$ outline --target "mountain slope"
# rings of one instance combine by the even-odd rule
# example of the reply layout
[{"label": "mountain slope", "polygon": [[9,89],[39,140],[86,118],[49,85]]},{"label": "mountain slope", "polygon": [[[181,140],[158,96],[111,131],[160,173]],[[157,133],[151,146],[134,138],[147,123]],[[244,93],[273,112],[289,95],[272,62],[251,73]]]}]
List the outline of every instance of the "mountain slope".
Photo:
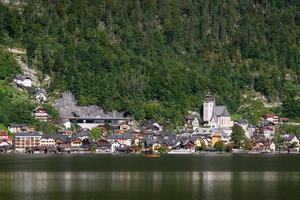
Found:
[{"label": "mountain slope", "polygon": [[258,91],[267,97],[269,101],[287,101],[298,96],[300,76],[300,3],[296,0],[285,1],[277,0],[260,1],[242,0],[210,1],[206,0],[190,1],[164,1],[156,0],[138,1],[90,1],[86,0],[76,1],[24,1],[20,4],[14,3],[0,4],[2,25],[0,32],[2,44],[18,43],[27,48],[28,65],[34,64],[53,79],[49,90],[56,91],[71,90],[81,104],[97,104],[109,110],[116,109],[129,111],[138,119],[152,118],[172,122],[181,123],[182,117],[188,109],[201,107],[203,95],[209,90],[215,94],[218,103],[228,105],[231,112],[237,111],[242,102],[241,95],[248,91]]}]

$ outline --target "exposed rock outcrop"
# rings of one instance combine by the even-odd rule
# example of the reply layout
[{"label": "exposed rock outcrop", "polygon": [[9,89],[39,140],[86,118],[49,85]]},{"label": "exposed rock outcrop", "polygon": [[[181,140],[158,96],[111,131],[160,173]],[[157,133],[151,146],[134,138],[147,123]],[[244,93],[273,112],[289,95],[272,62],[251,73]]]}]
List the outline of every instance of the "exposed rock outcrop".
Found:
[{"label": "exposed rock outcrop", "polygon": [[74,117],[99,117],[103,118],[120,117],[126,117],[124,112],[119,112],[115,110],[111,112],[106,112],[100,107],[95,105],[83,106],[78,106],[74,96],[70,91],[67,91],[62,94],[60,98],[56,100],[55,105],[55,107],[58,111],[60,115],[61,120],[64,122],[68,121],[69,118]]}]

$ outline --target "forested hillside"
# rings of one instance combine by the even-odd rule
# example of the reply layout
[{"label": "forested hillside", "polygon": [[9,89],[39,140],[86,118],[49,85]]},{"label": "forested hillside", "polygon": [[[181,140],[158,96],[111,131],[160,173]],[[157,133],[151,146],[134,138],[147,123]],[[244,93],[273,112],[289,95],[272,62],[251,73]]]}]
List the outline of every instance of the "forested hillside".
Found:
[{"label": "forested hillside", "polygon": [[93,0],[36,0],[34,1],[14,1],[0,4],[0,43],[5,46],[19,46],[27,49],[28,63],[37,67],[52,78],[51,92],[72,90],[81,104],[97,104],[108,110],[113,109],[130,111],[137,119],[154,118],[160,120],[181,123],[183,115],[191,108],[200,108],[203,96],[209,91],[216,95],[217,103],[227,105],[232,113],[240,111],[240,107],[243,102],[241,95],[251,91],[261,92],[271,102],[278,101],[283,103],[283,115],[294,118],[300,115],[300,108],[292,106],[300,104],[300,0],[222,0],[218,1],[204,0],[143,0],[124,1],[120,0],[103,1]]}]

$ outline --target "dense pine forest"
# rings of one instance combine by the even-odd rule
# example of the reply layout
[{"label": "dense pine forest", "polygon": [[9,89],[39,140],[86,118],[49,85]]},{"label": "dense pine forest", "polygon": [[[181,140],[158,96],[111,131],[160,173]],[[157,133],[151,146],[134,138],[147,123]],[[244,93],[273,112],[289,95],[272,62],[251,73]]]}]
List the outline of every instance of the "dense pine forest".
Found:
[{"label": "dense pine forest", "polygon": [[204,95],[209,91],[216,95],[217,104],[226,104],[231,112],[250,118],[254,123],[262,112],[269,112],[271,109],[264,108],[261,102],[256,102],[255,95],[259,93],[270,103],[279,101],[283,105],[272,109],[284,116],[296,119],[300,114],[300,0],[222,0],[218,1],[206,0],[102,0],[53,0],[15,1],[0,2],[0,42],[2,50],[0,52],[0,79],[9,79],[19,70],[7,66],[12,62],[2,49],[12,46],[20,47],[27,50],[27,60],[28,64],[51,76],[52,83],[48,89],[54,95],[66,90],[71,90],[81,105],[96,104],[108,110],[116,109],[128,111],[139,120],[154,118],[161,121],[180,124],[188,109],[199,109]]}]

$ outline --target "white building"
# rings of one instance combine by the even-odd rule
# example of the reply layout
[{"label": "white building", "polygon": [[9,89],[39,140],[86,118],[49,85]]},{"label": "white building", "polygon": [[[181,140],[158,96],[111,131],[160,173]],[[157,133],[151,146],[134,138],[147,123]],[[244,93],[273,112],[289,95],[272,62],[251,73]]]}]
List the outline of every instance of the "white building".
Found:
[{"label": "white building", "polygon": [[43,102],[47,101],[47,94],[45,90],[46,89],[38,88],[35,92],[35,96],[37,101],[39,102]]},{"label": "white building", "polygon": [[213,96],[209,94],[207,95],[206,95],[204,99],[203,110],[203,121],[205,122],[209,122],[211,119],[213,115],[214,105],[215,107],[215,101]]},{"label": "white building", "polygon": [[43,147],[54,147],[56,143],[55,142],[54,138],[48,137],[42,137],[40,141],[40,146]]},{"label": "white building", "polygon": [[19,86],[28,87],[32,87],[32,81],[30,77],[23,75],[19,75],[15,76],[15,77],[13,81]]},{"label": "white building", "polygon": [[115,141],[111,143],[111,152],[116,152],[117,150],[121,145],[119,142]]},{"label": "white building", "polygon": [[276,145],[272,142],[270,145],[270,149],[273,153],[276,149]]},{"label": "white building", "polygon": [[40,141],[42,137],[42,134],[38,132],[22,132],[15,134],[15,147],[16,151],[25,151],[27,147],[28,148],[33,148],[39,146],[40,146]]},{"label": "white building", "polygon": [[231,120],[231,119],[230,115],[226,106],[216,106],[214,97],[212,95],[208,94],[209,95],[206,95],[204,99],[203,110],[203,121],[207,123],[210,127],[221,128],[228,128],[232,127],[233,123]]}]

